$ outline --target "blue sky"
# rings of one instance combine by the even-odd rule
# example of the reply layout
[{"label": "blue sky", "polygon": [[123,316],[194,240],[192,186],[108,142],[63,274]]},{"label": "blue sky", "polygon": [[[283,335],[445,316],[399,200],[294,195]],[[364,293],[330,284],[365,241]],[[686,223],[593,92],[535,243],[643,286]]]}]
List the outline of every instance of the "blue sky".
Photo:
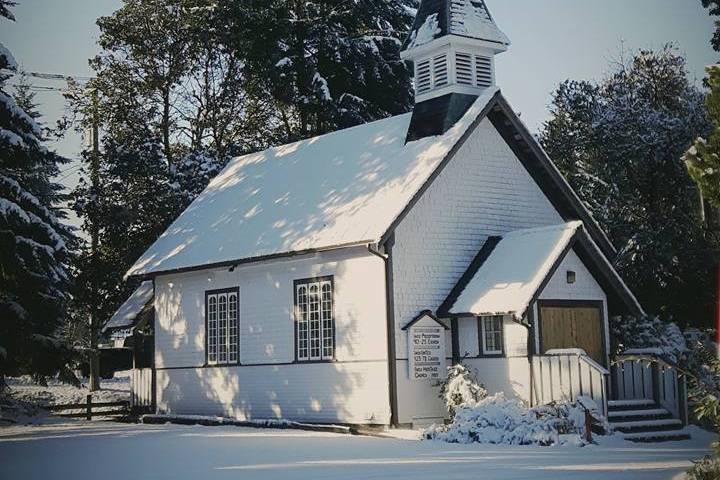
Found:
[{"label": "blue sky", "polygon": [[[622,49],[629,53],[640,48],[659,48],[671,41],[687,56],[690,73],[698,82],[703,78],[705,66],[715,62],[720,56],[710,48],[709,42],[713,29],[713,21],[697,0],[487,0],[487,4],[499,25],[513,41],[511,49],[499,58],[497,64],[497,83],[532,131],[536,131],[546,118],[550,95],[558,83],[566,79],[600,79],[610,62],[618,58]],[[14,9],[17,23],[1,22],[0,41],[8,47],[25,70],[78,75],[91,75],[87,60],[97,52],[96,42],[98,34],[95,18],[109,14],[121,5],[121,0],[18,0],[19,4]],[[59,93],[38,93],[40,108],[47,121],[54,122],[63,112],[63,102]],[[75,159],[81,147],[79,135],[72,134],[54,147],[61,153]],[[78,182],[73,170],[69,170],[61,183],[71,186]],[[56,82],[37,82],[42,85],[60,85]]]}]

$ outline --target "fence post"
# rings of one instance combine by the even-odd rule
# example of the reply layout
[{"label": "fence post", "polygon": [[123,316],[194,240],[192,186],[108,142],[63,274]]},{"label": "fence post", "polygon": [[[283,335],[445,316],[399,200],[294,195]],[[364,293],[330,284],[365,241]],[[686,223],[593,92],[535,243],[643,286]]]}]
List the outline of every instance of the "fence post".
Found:
[{"label": "fence post", "polygon": [[587,408],[584,408],[585,414],[585,438],[588,443],[592,443],[592,420],[590,412]]},{"label": "fence post", "polygon": [[650,363],[652,375],[651,376],[653,384],[653,399],[657,405],[662,405],[662,396],[663,392],[661,391],[660,386],[661,376],[665,377],[664,376],[664,372],[661,372],[659,364],[655,361]]},{"label": "fence post", "polygon": [[676,373],[677,382],[678,398],[678,411],[680,420],[682,421],[684,426],[689,425],[688,398],[687,384],[687,380],[685,376],[680,374]]},{"label": "fence post", "polygon": [[92,417],[92,395],[88,394],[86,398],[86,419],[91,421]]}]

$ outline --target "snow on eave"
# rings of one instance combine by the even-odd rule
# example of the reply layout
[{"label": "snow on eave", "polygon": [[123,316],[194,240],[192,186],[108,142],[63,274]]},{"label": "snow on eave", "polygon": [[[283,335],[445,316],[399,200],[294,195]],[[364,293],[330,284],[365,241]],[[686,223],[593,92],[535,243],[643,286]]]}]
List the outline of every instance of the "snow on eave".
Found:
[{"label": "snow on eave", "polygon": [[135,325],[137,316],[141,313],[146,306],[154,298],[154,286],[153,281],[144,281],[138,287],[122,305],[118,309],[108,321],[105,325],[102,330],[104,332],[110,329],[125,328],[131,327]]},{"label": "snow on eave", "polygon": [[553,273],[553,269],[561,258],[567,251],[575,235],[582,227],[582,222],[575,221],[563,224],[513,231],[503,237],[448,310],[451,315],[489,315],[510,314],[519,322],[545,280]]}]

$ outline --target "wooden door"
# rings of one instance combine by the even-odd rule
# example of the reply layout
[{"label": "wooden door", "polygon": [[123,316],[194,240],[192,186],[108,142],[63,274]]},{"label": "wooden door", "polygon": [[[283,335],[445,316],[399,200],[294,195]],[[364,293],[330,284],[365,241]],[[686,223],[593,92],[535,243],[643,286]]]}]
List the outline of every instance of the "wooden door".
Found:
[{"label": "wooden door", "polygon": [[540,319],[541,349],[542,353],[552,349],[581,348],[593,359],[602,365],[606,363],[604,352],[603,325],[600,307],[586,306],[578,306],[566,307],[540,305]]}]

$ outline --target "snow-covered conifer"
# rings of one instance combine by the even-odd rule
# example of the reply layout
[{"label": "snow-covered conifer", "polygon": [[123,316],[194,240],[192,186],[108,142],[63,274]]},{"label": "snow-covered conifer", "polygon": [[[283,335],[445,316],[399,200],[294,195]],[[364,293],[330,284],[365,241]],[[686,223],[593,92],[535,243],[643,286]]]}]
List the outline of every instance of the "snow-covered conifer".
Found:
[{"label": "snow-covered conifer", "polygon": [[[66,269],[66,243],[73,235],[60,221],[57,214],[61,188],[51,180],[65,160],[43,145],[43,131],[31,114],[25,111],[6,90],[9,74],[0,74],[0,320],[0,384],[3,374],[31,374],[41,377],[58,373],[68,373],[66,366],[71,351],[55,336],[64,319],[67,301],[68,275]],[[17,70],[17,63],[7,49],[0,44],[0,70]],[[13,3],[4,1],[0,5],[0,16],[13,20],[8,8]]]}]

